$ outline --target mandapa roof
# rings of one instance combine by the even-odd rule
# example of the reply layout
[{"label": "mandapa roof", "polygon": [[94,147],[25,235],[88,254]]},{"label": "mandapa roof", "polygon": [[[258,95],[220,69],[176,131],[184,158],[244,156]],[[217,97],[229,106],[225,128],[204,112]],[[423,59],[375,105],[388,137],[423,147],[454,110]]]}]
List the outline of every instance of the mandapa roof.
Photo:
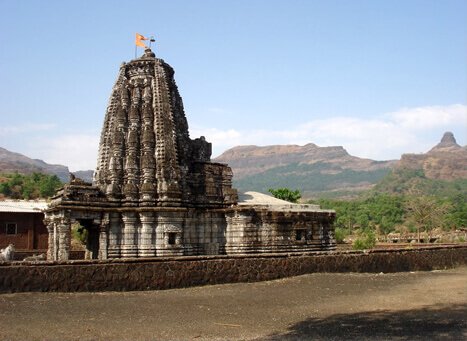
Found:
[{"label": "mandapa roof", "polygon": [[262,193],[251,191],[246,192],[239,192],[238,195],[239,199],[237,204],[241,207],[252,206],[269,208],[269,209],[277,211],[304,211],[323,212],[334,213],[334,210],[329,210],[321,209],[319,205],[307,204],[297,204],[291,203]]},{"label": "mandapa roof", "polygon": [[0,212],[21,213],[39,213],[43,211],[43,210],[47,208],[47,202],[44,200],[29,201],[23,200],[5,200],[0,202]]}]

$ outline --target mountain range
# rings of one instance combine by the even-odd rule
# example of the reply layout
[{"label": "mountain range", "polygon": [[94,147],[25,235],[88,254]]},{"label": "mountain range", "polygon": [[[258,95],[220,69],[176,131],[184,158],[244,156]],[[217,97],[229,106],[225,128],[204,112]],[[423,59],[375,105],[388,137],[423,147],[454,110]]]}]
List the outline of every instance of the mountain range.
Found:
[{"label": "mountain range", "polygon": [[[304,198],[330,197],[351,198],[364,191],[372,188],[390,173],[400,170],[405,170],[422,172],[425,178],[445,180],[467,179],[467,147],[458,145],[452,133],[446,132],[438,144],[425,154],[403,154],[400,160],[378,161],[352,156],[341,146],[321,147],[311,143],[305,145],[239,146],[229,149],[212,161],[226,163],[232,168],[234,174],[233,185],[241,191],[255,191],[267,193],[269,188],[287,187],[300,190]],[[9,173],[16,172],[27,174],[38,172],[57,175],[63,183],[69,180],[69,168],[62,165],[52,165],[37,159],[32,159],[24,155],[6,150],[0,147],[0,173]],[[87,170],[73,173],[79,178],[91,183],[93,171]]]},{"label": "mountain range", "polygon": [[228,150],[213,161],[227,163],[232,167],[234,175],[234,186],[240,190],[252,190],[267,193],[269,188],[287,187],[293,189],[301,189],[304,198],[330,197],[347,198],[352,198],[364,191],[372,188],[393,170],[405,169],[418,170],[428,179],[450,180],[461,179],[467,179],[467,148],[458,145],[452,133],[446,132],[439,143],[426,153],[422,154],[403,154],[400,160],[378,161],[351,156],[342,146],[330,147],[320,147],[314,144],[308,144],[303,146],[291,145],[263,146],[239,146]]},{"label": "mountain range", "polygon": [[[17,172],[23,174],[31,174],[35,172],[56,175],[63,182],[67,182],[69,179],[69,167],[62,165],[48,164],[42,160],[36,159],[32,159],[22,154],[10,151],[4,148],[0,147],[0,173],[12,173]],[[86,181],[92,181],[93,170],[88,170],[86,171],[79,171],[75,173],[76,176]]]},{"label": "mountain range", "polygon": [[23,174],[30,174],[36,172],[57,175],[61,181],[67,181],[69,177],[69,171],[68,167],[61,165],[48,164],[42,160],[36,159],[32,159],[22,154],[10,151],[6,149],[0,147],[0,173],[12,173],[17,172]]},{"label": "mountain range", "polygon": [[328,147],[320,147],[311,143],[303,146],[293,145],[279,145],[259,147],[255,146],[239,146],[228,150],[218,157],[214,161],[228,164],[233,169],[234,177],[234,186],[241,191],[250,190],[267,193],[269,188],[287,187],[293,189],[300,189],[305,198],[325,195],[338,196],[352,196],[357,193],[370,188],[387,174],[397,161],[378,161],[351,156],[342,146]]}]

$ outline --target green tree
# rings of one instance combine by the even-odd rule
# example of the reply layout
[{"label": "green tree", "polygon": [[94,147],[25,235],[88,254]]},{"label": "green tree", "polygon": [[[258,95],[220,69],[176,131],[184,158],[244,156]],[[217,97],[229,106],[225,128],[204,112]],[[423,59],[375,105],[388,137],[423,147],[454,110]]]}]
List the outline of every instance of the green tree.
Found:
[{"label": "green tree", "polygon": [[48,176],[42,179],[39,186],[40,194],[43,197],[49,197],[53,195],[57,189],[61,184],[61,183],[57,176],[53,175],[54,176]]},{"label": "green tree", "polygon": [[459,193],[448,198],[449,209],[446,215],[445,223],[444,224],[444,228],[448,230],[454,230],[463,227],[467,227],[467,206],[466,195]]},{"label": "green tree", "polygon": [[408,220],[413,223],[417,230],[418,240],[420,243],[420,231],[430,232],[435,228],[443,226],[450,207],[449,203],[442,203],[433,196],[429,196],[419,195],[419,193],[413,193],[407,200],[406,204]]},{"label": "green tree", "polygon": [[268,191],[276,198],[294,203],[298,203],[299,199],[301,198],[301,194],[299,190],[291,190],[287,188],[282,188],[274,189],[270,188]]},{"label": "green tree", "polygon": [[357,239],[355,239],[352,246],[354,250],[360,250],[369,249],[373,248],[376,244],[376,238],[375,233],[371,230],[367,229],[361,231]]},{"label": "green tree", "polygon": [[0,193],[5,197],[16,199],[29,199],[46,198],[52,196],[55,192],[62,184],[57,176],[38,173],[34,173],[30,175],[24,175],[17,173],[11,174],[1,174]]},{"label": "green tree", "polygon": [[10,197],[12,192],[11,189],[10,183],[6,182],[4,183],[0,183],[0,193],[7,197]]},{"label": "green tree", "polygon": [[335,238],[337,243],[344,243],[344,239],[348,236],[348,231],[345,229],[339,228],[341,227],[336,227],[335,230]]}]

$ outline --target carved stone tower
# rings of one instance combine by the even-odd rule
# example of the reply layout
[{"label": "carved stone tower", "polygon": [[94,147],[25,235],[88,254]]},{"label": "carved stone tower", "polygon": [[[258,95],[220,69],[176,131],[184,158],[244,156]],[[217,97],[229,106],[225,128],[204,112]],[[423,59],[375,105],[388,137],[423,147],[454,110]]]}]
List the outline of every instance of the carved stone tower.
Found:
[{"label": "carved stone tower", "polygon": [[[231,189],[231,169],[223,165],[205,165],[210,161],[211,145],[203,137],[193,140],[189,139],[188,126],[181,98],[175,82],[173,69],[161,59],[157,58],[151,50],[147,49],[142,57],[122,65],[112,92],[102,131],[97,166],[95,173],[95,184],[110,200],[122,202],[126,206],[174,206],[204,204],[208,203],[200,195],[210,191],[209,204],[224,206],[236,203],[236,194]],[[215,187],[209,188],[211,184],[205,182],[206,176],[214,181]]]}]

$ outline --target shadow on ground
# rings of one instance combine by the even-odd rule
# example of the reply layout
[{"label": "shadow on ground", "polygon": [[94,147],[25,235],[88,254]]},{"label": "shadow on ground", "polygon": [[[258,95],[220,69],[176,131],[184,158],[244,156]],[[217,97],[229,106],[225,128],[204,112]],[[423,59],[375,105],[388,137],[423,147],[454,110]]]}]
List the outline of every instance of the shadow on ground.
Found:
[{"label": "shadow on ground", "polygon": [[275,334],[260,339],[265,341],[286,340],[300,340],[304,339],[321,340],[376,340],[380,339],[387,340],[467,340],[467,305],[453,305],[451,306],[435,306],[427,308],[401,311],[389,311],[367,312],[352,314],[337,314],[324,319],[310,318],[290,326],[287,332],[279,334]]}]

